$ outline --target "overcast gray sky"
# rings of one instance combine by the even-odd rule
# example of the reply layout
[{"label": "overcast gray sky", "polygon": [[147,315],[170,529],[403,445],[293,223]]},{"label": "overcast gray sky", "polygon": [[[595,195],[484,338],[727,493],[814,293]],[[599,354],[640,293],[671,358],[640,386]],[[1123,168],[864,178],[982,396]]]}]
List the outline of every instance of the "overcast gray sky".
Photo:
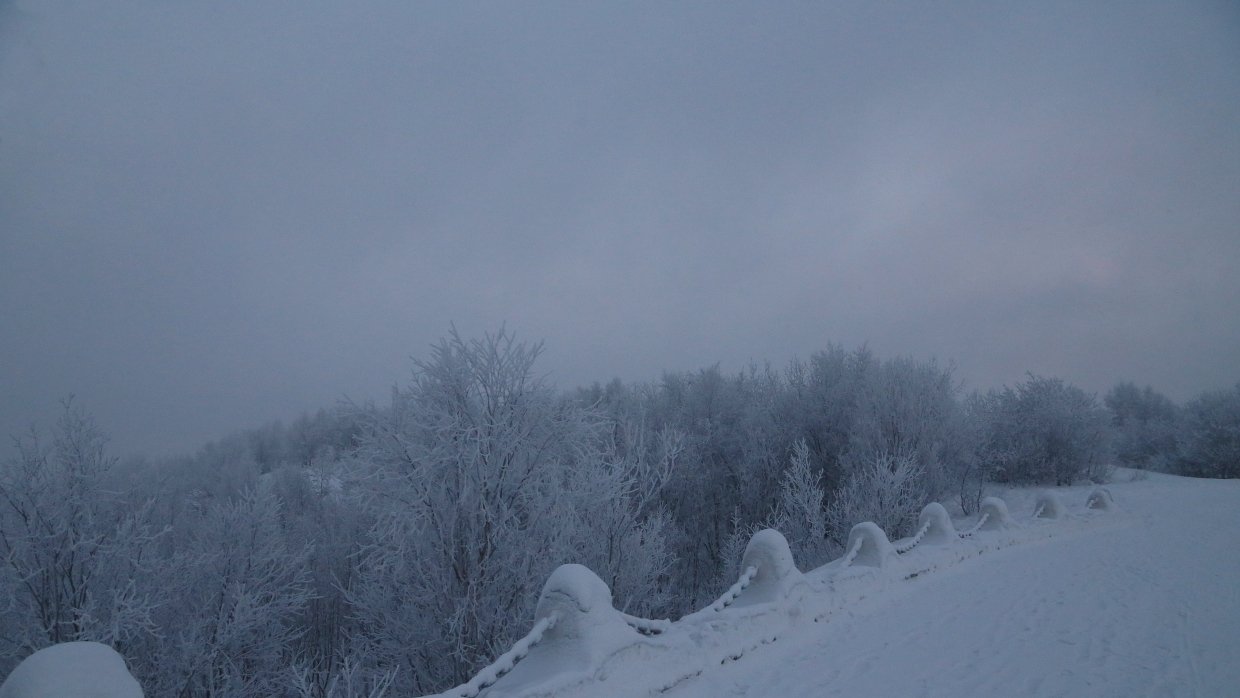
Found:
[{"label": "overcast gray sky", "polygon": [[53,413],[57,399],[73,392],[112,435],[118,452],[185,452],[228,432],[351,399],[381,398],[452,324],[472,336],[505,324],[520,337],[547,341],[542,366],[562,388],[607,379],[656,380],[663,371],[805,356],[831,343],[956,362],[969,389],[1013,384],[1028,371],[1061,377],[1101,394],[1119,379],[1151,384],[1178,401],[1240,380],[1240,14],[1234,2],[636,3],[211,2],[0,0],[0,427],[6,435]]}]

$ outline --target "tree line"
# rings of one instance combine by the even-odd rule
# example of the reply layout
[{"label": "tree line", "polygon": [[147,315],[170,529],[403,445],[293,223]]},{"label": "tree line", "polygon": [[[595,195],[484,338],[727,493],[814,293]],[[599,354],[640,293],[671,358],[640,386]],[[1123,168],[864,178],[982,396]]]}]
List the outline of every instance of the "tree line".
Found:
[{"label": "tree line", "polygon": [[951,365],[834,346],[780,368],[756,364],[729,375],[716,366],[631,384],[614,381],[562,393],[539,377],[540,347],[503,331],[472,340],[451,333],[414,364],[412,377],[381,404],[351,404],[230,436],[181,459],[118,461],[89,414],[69,399],[50,435],[33,431],[15,438],[14,454],[0,463],[0,676],[33,651],[53,643],[83,639],[107,642],[124,654],[149,696],[368,696],[384,686],[400,693],[429,693],[462,682],[527,631],[539,589],[549,572],[563,562],[585,563],[611,586],[618,607],[637,616],[674,617],[705,605],[734,580],[741,550],[754,530],[771,525],[786,533],[801,565],[815,566],[839,553],[853,523],[874,520],[894,537],[909,534],[923,504],[938,499],[971,514],[989,487],[1017,484],[1063,485],[1108,478],[1113,464],[1207,477],[1240,477],[1240,387],[1205,394],[1181,407],[1149,388],[1120,383],[1101,400],[1059,379],[1031,375],[1012,387],[965,395]]}]

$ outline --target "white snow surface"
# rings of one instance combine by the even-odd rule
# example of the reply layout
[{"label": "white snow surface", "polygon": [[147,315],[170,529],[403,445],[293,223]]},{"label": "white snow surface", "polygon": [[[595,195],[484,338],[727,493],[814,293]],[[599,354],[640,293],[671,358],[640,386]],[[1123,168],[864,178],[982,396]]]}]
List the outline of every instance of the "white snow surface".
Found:
[{"label": "white snow surface", "polygon": [[774,601],[786,597],[795,586],[803,583],[802,575],[798,569],[788,543],[783,535],[774,529],[764,529],[755,533],[748,544],[740,565],[743,570],[754,568],[755,572],[744,590],[737,596],[737,600],[730,605],[741,606]]},{"label": "white snow surface", "polygon": [[109,646],[94,642],[69,642],[51,646],[35,652],[20,663],[9,675],[0,687],[0,698],[143,698],[143,690],[129,672],[123,658]]},{"label": "white snow surface", "polygon": [[[974,536],[943,545],[920,545],[881,568],[843,565],[840,559],[810,572],[780,601],[691,614],[651,638],[607,624],[607,654],[569,672],[544,656],[504,678],[482,696],[610,697],[663,695],[681,698],[792,696],[1240,696],[1240,554],[1240,481],[1199,480],[1152,474],[1146,479],[1108,486],[1117,506],[1109,511],[1085,508],[1091,487],[1056,489],[1066,511],[1060,519],[1034,518],[1036,490],[1002,492],[1013,519],[1009,529],[978,531]],[[965,531],[977,521],[956,522]]]}]

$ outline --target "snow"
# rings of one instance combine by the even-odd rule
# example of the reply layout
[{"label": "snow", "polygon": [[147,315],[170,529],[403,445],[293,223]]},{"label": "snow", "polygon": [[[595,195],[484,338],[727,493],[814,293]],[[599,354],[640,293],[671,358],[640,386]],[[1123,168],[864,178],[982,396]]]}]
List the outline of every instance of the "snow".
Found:
[{"label": "snow", "polygon": [[94,642],[71,642],[54,645],[37,651],[21,662],[0,686],[0,698],[143,698],[143,692],[138,683],[130,674],[123,658],[109,646]]},{"label": "snow", "polygon": [[[592,657],[586,665],[527,667],[546,642],[484,696],[608,697],[661,695],[688,698],[787,696],[964,696],[989,694],[1031,696],[1234,696],[1240,683],[1240,558],[1233,551],[1240,529],[1240,481],[1195,480],[1152,474],[1148,479],[1109,486],[1120,508],[1088,509],[1091,487],[1057,489],[1067,514],[1061,518],[1007,517],[1008,529],[987,530],[941,545],[918,545],[887,569],[829,564],[801,575],[803,583],[785,598],[686,616],[653,638],[595,626]],[[1037,490],[1012,490],[1003,497],[1031,515]],[[990,511],[1002,522],[1006,508]]]},{"label": "snow", "polygon": [[1035,516],[1040,518],[1051,519],[1057,519],[1062,517],[1065,512],[1064,505],[1062,501],[1056,493],[1049,491],[1043,491],[1038,494],[1035,507]]},{"label": "snow", "polygon": [[758,572],[757,566],[748,566],[734,584],[728,589],[714,602],[707,607],[702,613],[715,612],[719,612],[733,604],[743,591],[747,589],[751,582]]},{"label": "snow", "polygon": [[877,525],[871,522],[864,522],[854,525],[850,532],[846,549],[852,551],[859,545],[851,564],[860,566],[875,567],[884,567],[892,560],[896,559],[897,555],[895,550],[884,531]]},{"label": "snow", "polygon": [[[625,615],[613,608],[610,587],[590,569],[578,564],[565,564],[556,568],[545,583],[535,610],[535,630],[540,623],[548,625],[538,638],[530,638],[522,653],[529,655],[513,666],[514,653],[510,652],[488,668],[492,680],[502,674],[501,682],[484,694],[493,698],[521,694],[528,685],[544,685],[548,679],[560,682],[572,682],[586,679],[592,669],[625,647],[640,642],[643,636],[625,620]],[[473,695],[466,686],[465,690],[447,691],[444,696]]]},{"label": "snow", "polygon": [[1002,499],[995,497],[986,497],[980,503],[980,511],[983,518],[978,525],[980,529],[986,531],[992,531],[1010,528],[1013,524],[1007,505]]},{"label": "snow", "polygon": [[1090,494],[1087,502],[1087,506],[1092,509],[1107,510],[1114,508],[1114,501],[1111,493],[1109,489],[1105,487],[1096,487]]},{"label": "snow", "polygon": [[943,505],[937,502],[931,502],[924,507],[919,517],[918,528],[922,529],[929,523],[929,527],[923,535],[921,542],[925,544],[942,545],[957,542],[958,536],[947,511]]},{"label": "snow", "polygon": [[740,567],[744,570],[756,567],[756,572],[734,604],[739,607],[752,604],[772,602],[784,599],[795,586],[803,583],[802,576],[796,565],[788,543],[784,536],[774,529],[762,529],[753,535],[745,550]]}]

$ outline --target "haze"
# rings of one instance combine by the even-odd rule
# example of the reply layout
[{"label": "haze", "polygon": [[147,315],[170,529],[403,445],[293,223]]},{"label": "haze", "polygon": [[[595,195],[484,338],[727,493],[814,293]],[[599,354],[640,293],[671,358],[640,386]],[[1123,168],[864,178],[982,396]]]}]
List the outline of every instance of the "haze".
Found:
[{"label": "haze", "polygon": [[1032,370],[1102,392],[1121,379],[1152,385],[1178,401],[1240,380],[1240,11],[1226,2],[876,4],[117,2],[0,2],[0,429],[7,435],[54,412],[56,400],[73,392],[125,452],[181,453],[234,430],[352,399],[381,398],[453,323],[467,337],[505,325],[520,337],[547,341],[542,367],[561,388],[611,379],[654,380],[664,371],[803,357],[833,342],[955,362],[969,389],[1011,384]]}]

